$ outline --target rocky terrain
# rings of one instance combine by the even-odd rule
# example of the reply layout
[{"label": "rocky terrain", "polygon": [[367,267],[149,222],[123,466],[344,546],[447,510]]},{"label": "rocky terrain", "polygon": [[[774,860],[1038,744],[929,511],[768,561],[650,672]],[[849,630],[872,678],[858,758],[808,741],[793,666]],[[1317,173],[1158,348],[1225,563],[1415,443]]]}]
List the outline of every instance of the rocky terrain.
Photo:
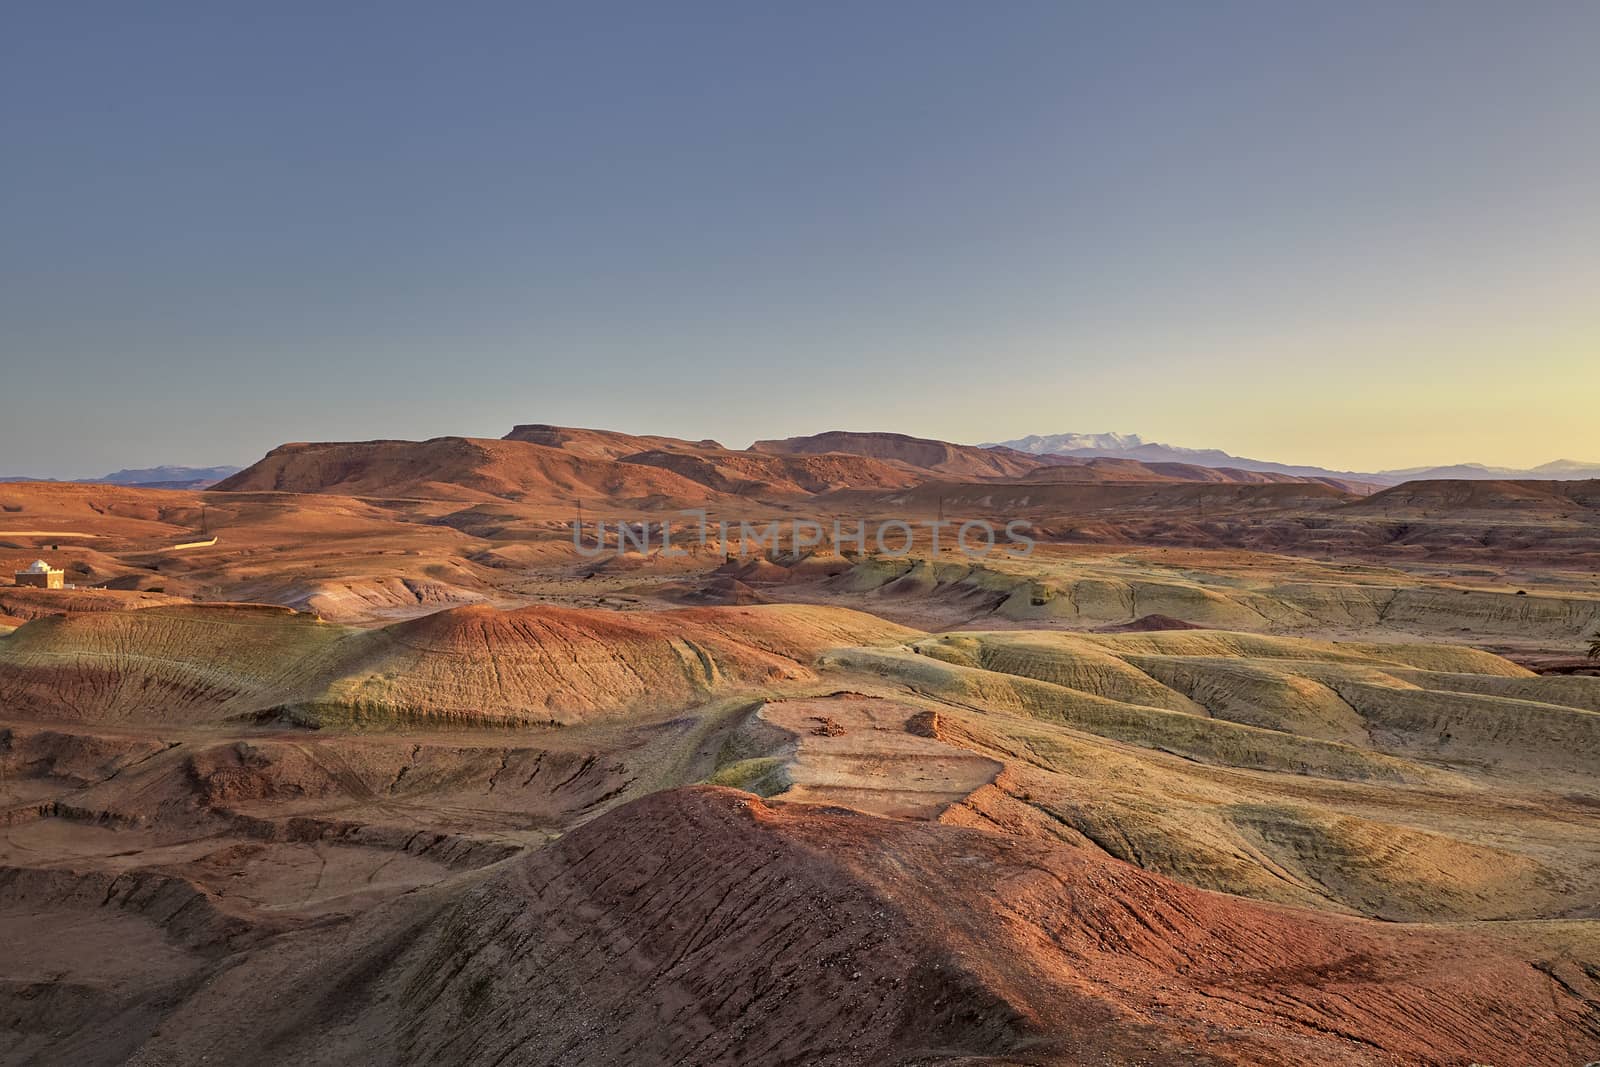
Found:
[{"label": "rocky terrain", "polygon": [[[1368,496],[1316,479],[1204,479],[1157,464],[1043,462],[888,435],[825,435],[753,448],[546,426],[520,426],[506,438],[284,446],[209,492],[36,482],[0,485],[0,574],[42,557],[66,572],[71,589],[0,588],[0,1063],[907,1064],[1586,1064],[1600,1055],[1600,678],[1542,664],[1580,660],[1600,622],[1595,489],[1586,483],[1413,483]],[[885,554],[831,542],[579,554],[569,526],[578,511],[650,526],[697,506],[717,518],[1029,518],[1038,541],[1031,552]]]}]

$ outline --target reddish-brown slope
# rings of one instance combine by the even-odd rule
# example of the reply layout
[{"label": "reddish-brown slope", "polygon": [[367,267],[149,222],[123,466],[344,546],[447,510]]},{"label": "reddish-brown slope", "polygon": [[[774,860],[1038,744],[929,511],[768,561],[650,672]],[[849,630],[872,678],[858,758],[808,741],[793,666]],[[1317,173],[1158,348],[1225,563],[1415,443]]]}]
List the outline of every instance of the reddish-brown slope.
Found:
[{"label": "reddish-brown slope", "polygon": [[760,441],[744,452],[726,449],[709,440],[700,442],[553,426],[519,426],[502,440],[445,437],[421,442],[383,441],[284,445],[214,488],[222,492],[265,491],[342,494],[351,496],[479,500],[495,497],[530,503],[564,503],[583,498],[597,501],[679,503],[703,502],[720,494],[798,496],[848,489],[901,489],[931,478],[1057,483],[1169,482],[1296,483],[1298,479],[1176,464],[1151,464],[1119,459],[1038,458],[1006,449],[982,448],[896,434],[836,432],[779,441]]},{"label": "reddish-brown slope", "polygon": [[909,486],[925,475],[904,466],[848,454],[780,456],[720,449],[713,441],[701,444],[604,432],[547,427],[520,427],[521,437],[503,440],[441,438],[420,442],[388,441],[284,445],[215,488],[221,492],[280,491],[378,497],[410,497],[475,500],[496,497],[528,503],[570,502],[579,499],[622,502],[697,503],[713,499],[718,493],[803,495],[845,487],[884,488]]},{"label": "reddish-brown slope", "polygon": [[755,442],[751,447],[753,452],[794,455],[840,452],[903,463],[913,467],[946,475],[986,478],[1016,478],[1045,465],[1045,461],[1006,449],[988,449],[893,433],[832,431],[809,436]]},{"label": "reddish-brown slope", "polygon": [[495,497],[534,502],[570,501],[575,499],[703,501],[711,497],[707,488],[666,470],[591,457],[521,441],[444,437],[421,442],[383,441],[283,445],[250,467],[218,484],[215,491],[278,491],[374,496],[474,499]]},{"label": "reddish-brown slope", "polygon": [[112,485],[45,482],[0,483],[0,546],[13,548],[18,555],[37,550],[23,546],[59,539],[63,546],[98,547],[102,542],[126,539],[178,539],[196,529],[202,497],[198,492],[139,488]]},{"label": "reddish-brown slope", "polygon": [[[1473,1062],[1566,1066],[1586,1062],[1600,1041],[1600,984],[1584,973],[1582,960],[1533,965],[1502,944],[1452,929],[1334,918],[1191,889],[1093,852],[949,826],[894,821],[818,807],[769,807],[751,795],[711,787],[658,793],[613,811],[524,860],[522,859],[443,909],[408,921],[372,921],[335,951],[303,955],[303,971],[244,970],[202,996],[191,1017],[204,1018],[205,998],[252,997],[253,1012],[222,1016],[230,1034],[167,1025],[148,1051],[189,1056],[228,1051],[239,1062],[337,1063],[359,1049],[367,1059],[404,1063],[854,1064],[1024,1062],[1051,1066],[1174,1062],[1289,1067],[1309,1063],[1429,1067]],[[337,1018],[312,1006],[338,1003]]]}]

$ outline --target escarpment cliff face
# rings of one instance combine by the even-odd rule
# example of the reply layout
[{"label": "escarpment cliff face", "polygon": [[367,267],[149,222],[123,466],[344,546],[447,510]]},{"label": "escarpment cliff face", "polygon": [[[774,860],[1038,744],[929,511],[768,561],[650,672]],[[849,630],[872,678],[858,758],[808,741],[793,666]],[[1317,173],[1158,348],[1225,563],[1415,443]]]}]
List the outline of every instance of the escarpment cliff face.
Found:
[{"label": "escarpment cliff face", "polygon": [[920,483],[924,476],[919,472],[901,465],[840,453],[794,456],[771,456],[747,452],[657,451],[635,453],[625,457],[625,462],[658,467],[673,471],[718,492],[742,495],[802,496],[852,488],[903,488]]}]

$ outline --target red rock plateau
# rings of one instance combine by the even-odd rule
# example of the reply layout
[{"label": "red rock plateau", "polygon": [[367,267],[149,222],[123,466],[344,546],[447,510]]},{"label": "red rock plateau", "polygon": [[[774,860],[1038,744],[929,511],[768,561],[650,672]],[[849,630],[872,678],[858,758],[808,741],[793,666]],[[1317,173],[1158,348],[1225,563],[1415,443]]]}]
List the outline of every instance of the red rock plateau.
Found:
[{"label": "red rock plateau", "polygon": [[[67,573],[66,590],[0,589],[0,1063],[107,1064],[1116,1064],[1580,1066],[1600,1058],[1600,680],[1578,668],[1600,623],[1600,494],[1592,482],[1417,482],[1389,489],[1131,461],[1060,461],[887,434],[832,433],[729,450],[716,443],[529,424],[504,437],[285,446],[208,492],[44,483],[0,484],[0,575],[44,558]],[[814,546],[660,538],[686,507],[725,521],[1030,521],[1034,551],[883,553],[827,536]],[[649,552],[577,551],[570,526],[579,513],[649,532]]]}]

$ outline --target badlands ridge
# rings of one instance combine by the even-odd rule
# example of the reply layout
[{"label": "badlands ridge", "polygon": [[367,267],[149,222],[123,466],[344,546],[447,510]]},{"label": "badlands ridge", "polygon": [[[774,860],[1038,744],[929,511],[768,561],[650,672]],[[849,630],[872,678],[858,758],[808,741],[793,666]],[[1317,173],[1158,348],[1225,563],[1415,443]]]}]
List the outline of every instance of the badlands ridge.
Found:
[{"label": "badlands ridge", "polygon": [[[1600,683],[1582,653],[1600,622],[1600,487],[1593,483],[1408,483],[1391,489],[1167,464],[1043,457],[879,434],[826,434],[729,450],[712,443],[527,425],[503,438],[284,446],[207,492],[32,482],[0,485],[4,571],[47,557],[73,589],[0,588],[0,931],[0,1062],[611,1064],[1582,1064],[1600,1058]],[[588,518],[650,523],[699,507],[716,519],[1028,519],[1038,540],[1032,554],[887,556],[827,542],[806,550],[579,555],[570,534],[579,507]]]}]

